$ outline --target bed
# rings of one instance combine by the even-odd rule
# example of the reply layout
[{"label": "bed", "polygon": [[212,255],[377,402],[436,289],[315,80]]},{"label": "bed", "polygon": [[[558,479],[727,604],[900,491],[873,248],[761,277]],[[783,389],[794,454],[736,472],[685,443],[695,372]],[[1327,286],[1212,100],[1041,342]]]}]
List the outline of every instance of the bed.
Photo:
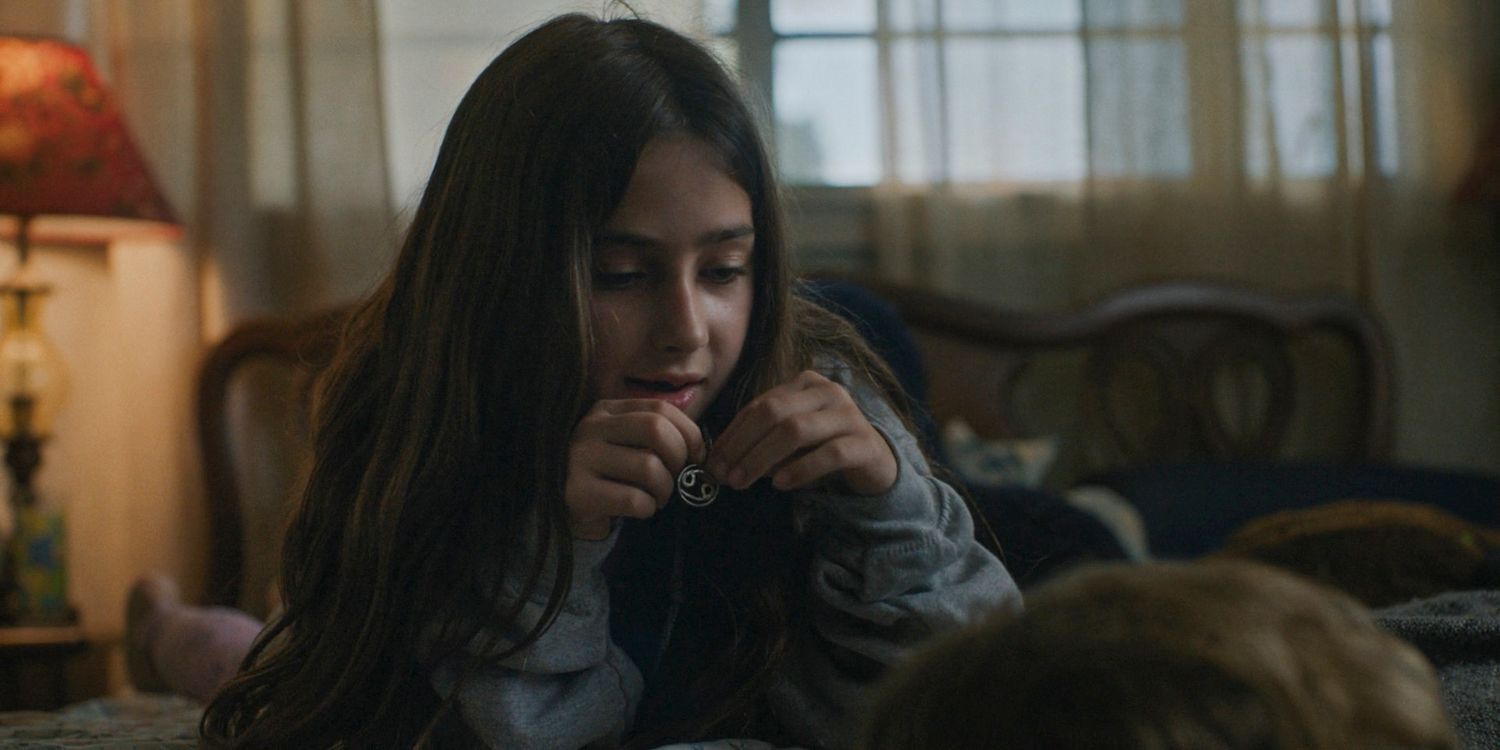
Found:
[{"label": "bed", "polygon": [[[973,485],[1003,485],[1016,491],[1005,501],[1112,494],[1127,501],[1143,526],[1136,554],[1189,558],[1218,549],[1233,530],[1266,513],[1349,497],[1382,497],[1436,503],[1472,521],[1500,526],[1500,496],[1494,478],[1395,466],[1389,462],[1395,398],[1390,348],[1379,319],[1346,297],[1333,294],[1288,295],[1201,281],[1171,281],[1126,288],[1066,312],[1023,313],[867,277],[814,276],[804,291],[849,317],[892,365],[912,396],[930,446]],[[213,551],[206,600],[260,611],[276,556],[274,538],[300,457],[306,454],[306,382],[330,357],[339,311],[295,320],[259,320],[241,325],[209,352],[200,375],[198,409]]]},{"label": "bed", "polygon": [[[1082,562],[1153,557],[1190,558],[1231,549],[1254,556],[1258,547],[1238,534],[1257,521],[1374,499],[1427,508],[1470,529],[1500,526],[1500,479],[1390,463],[1395,396],[1390,346],[1378,319],[1352,300],[1337,294],[1288,295],[1204,281],[1170,281],[1125,288],[1068,311],[1023,313],[867,277],[814,276],[803,291],[848,316],[890,363],[912,396],[915,420],[934,452],[968,488],[999,540],[1003,559],[1025,588]],[[342,309],[296,319],[244,322],[209,351],[200,372],[197,406],[212,554],[202,602],[232,605],[263,615],[278,552],[276,537],[307,446],[307,383],[330,358]],[[51,716],[60,734],[83,717],[114,716],[123,729],[142,711],[150,731],[182,729],[185,714],[172,704],[106,702]],[[0,716],[0,741],[16,737],[17,716]],[[31,714],[23,731],[46,734],[47,722]],[[93,745],[42,745],[108,747],[109,738],[90,734]],[[1364,505],[1342,521],[1358,527]]]},{"label": "bed", "polygon": [[[1034,486],[1054,491],[1099,485],[1127,495],[1148,523],[1153,555],[1188,558],[1219,548],[1230,531],[1268,511],[1321,503],[1339,496],[1400,498],[1443,506],[1468,519],[1493,525],[1500,517],[1500,494],[1492,476],[1397,465],[1391,459],[1395,402],[1390,345],[1378,318],[1349,298],[1335,294],[1290,295],[1203,281],[1172,281],[1124,288],[1067,312],[1020,313],[863,277],[858,283],[887,302],[900,317],[926,373],[912,380],[925,394],[937,425],[963,421],[999,451],[1039,441],[1049,444],[1050,469],[1021,473]],[[1315,497],[1314,485],[1324,485],[1327,497]],[[890,324],[875,325],[877,339]]]}]

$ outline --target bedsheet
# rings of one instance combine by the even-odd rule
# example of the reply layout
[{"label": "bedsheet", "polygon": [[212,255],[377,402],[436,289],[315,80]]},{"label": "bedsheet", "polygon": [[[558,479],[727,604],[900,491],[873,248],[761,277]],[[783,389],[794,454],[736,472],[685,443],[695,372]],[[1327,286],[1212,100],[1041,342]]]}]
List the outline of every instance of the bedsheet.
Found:
[{"label": "bedsheet", "polygon": [[202,705],[185,698],[171,695],[133,695],[95,699],[50,712],[24,711],[0,713],[0,747],[10,748],[88,750],[124,750],[128,748],[194,748]]}]

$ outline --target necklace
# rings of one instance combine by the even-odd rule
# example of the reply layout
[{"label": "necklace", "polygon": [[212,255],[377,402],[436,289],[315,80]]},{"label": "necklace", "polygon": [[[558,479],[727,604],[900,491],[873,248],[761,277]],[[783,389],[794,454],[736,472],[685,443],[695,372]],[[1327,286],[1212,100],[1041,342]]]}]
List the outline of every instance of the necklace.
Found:
[{"label": "necklace", "polygon": [[[676,490],[681,499],[690,506],[697,508],[705,507],[713,503],[717,498],[720,486],[718,481],[705,467],[691,463],[684,466],[676,477]],[[712,448],[712,439],[705,434],[705,454]]]}]

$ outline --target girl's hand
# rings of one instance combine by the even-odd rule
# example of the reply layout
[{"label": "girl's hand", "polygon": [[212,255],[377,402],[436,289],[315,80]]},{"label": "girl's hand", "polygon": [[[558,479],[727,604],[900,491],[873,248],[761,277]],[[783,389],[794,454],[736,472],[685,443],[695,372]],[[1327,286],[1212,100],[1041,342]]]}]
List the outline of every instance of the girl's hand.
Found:
[{"label": "girl's hand", "polygon": [[655,514],[673,496],[676,473],[694,456],[703,456],[703,441],[699,427],[677,407],[655,399],[599,400],[576,426],[569,451],[565,501],[571,515],[574,536],[597,541],[609,535],[611,518],[619,516],[646,518]]},{"label": "girl's hand", "polygon": [[867,496],[885,493],[895,482],[898,470],[896,459],[884,437],[871,425],[845,388],[814,371],[804,371],[793,379],[762,394],[745,406],[714,443],[707,467],[724,484],[741,490],[769,473],[776,488],[786,490],[804,487],[831,475],[837,477],[853,493]]}]

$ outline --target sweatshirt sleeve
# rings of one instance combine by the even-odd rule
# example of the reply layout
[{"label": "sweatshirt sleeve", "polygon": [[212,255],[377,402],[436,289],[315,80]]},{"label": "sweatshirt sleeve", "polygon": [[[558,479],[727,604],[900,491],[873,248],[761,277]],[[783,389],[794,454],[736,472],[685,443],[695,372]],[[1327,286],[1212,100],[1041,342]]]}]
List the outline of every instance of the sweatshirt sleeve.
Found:
[{"label": "sweatshirt sleeve", "polygon": [[[431,679],[437,692],[445,698],[458,688],[457,706],[467,726],[489,747],[578,748],[600,740],[610,741],[627,731],[644,688],[639,670],[609,636],[609,595],[602,567],[619,533],[619,525],[602,541],[574,540],[573,584],[554,622],[535,643],[503,661],[481,660],[465,675],[466,660],[451,659],[439,664]],[[551,581],[549,576],[526,603],[518,621],[522,633],[541,618]],[[487,650],[478,642],[487,635],[483,632],[468,651],[478,656]],[[513,641],[502,641],[500,648]]]},{"label": "sweatshirt sleeve", "polygon": [[915,440],[883,398],[867,386],[835,370],[833,377],[848,388],[863,412],[890,445],[898,463],[898,479],[884,495],[866,497],[805,490],[796,497],[798,520],[812,537],[813,553],[809,574],[810,606],[769,696],[782,724],[800,741],[814,747],[839,747],[849,742],[872,683],[891,665],[936,634],[957,628],[993,611],[1020,609],[1021,593],[1003,565],[975,540],[973,522],[965,502],[955,489],[934,476]]}]

